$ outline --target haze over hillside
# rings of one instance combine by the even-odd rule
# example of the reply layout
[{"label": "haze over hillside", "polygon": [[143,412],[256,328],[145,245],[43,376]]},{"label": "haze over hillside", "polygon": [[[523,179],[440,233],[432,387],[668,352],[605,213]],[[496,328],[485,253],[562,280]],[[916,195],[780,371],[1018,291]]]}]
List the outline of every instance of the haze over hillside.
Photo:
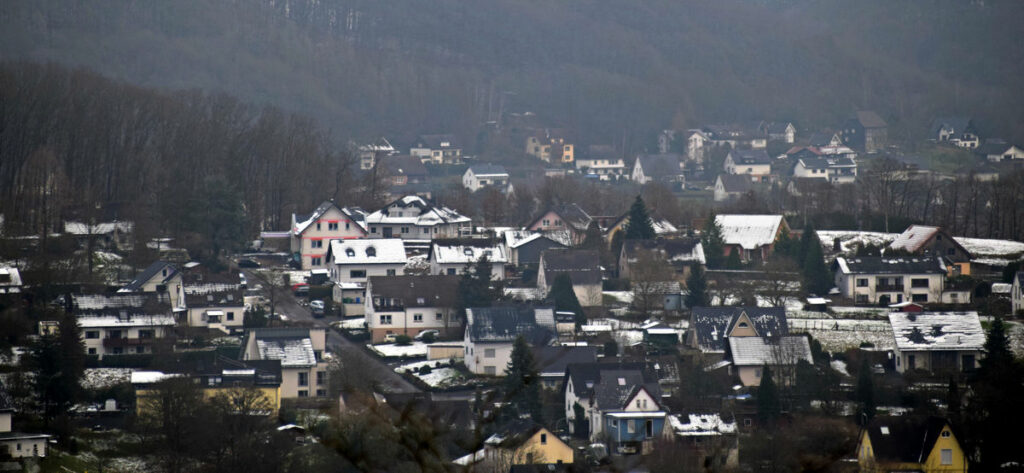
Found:
[{"label": "haze over hillside", "polygon": [[534,111],[548,124],[574,129],[586,143],[616,140],[635,151],[652,144],[657,129],[754,118],[783,119],[814,125],[836,122],[855,108],[877,109],[900,133],[919,133],[936,114],[973,114],[989,135],[1024,138],[1024,103],[1017,81],[1024,76],[1024,40],[1018,31],[1024,4],[1014,1],[974,2],[947,0],[912,2],[819,0],[774,2],[653,0],[644,2],[495,0],[481,3],[460,1],[264,0],[145,2],[96,2],[33,0],[0,4],[0,59],[50,61],[87,67],[99,73],[140,85],[222,91],[250,102],[272,104],[315,117],[338,138],[386,135],[405,140],[418,133],[455,131],[468,139],[478,135],[482,123],[499,118],[499,112]]}]

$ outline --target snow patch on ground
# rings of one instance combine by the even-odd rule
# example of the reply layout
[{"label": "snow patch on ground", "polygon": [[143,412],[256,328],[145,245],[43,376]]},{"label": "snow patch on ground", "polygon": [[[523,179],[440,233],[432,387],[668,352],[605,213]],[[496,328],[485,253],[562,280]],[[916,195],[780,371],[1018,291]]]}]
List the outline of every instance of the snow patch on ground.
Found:
[{"label": "snow patch on ground", "polygon": [[610,297],[615,299],[621,303],[626,304],[632,304],[634,296],[634,293],[631,291],[603,291],[602,295]]},{"label": "snow patch on ground", "polygon": [[839,360],[832,360],[830,364],[832,369],[837,372],[845,376],[849,377],[850,375],[847,370],[847,366],[845,361]]},{"label": "snow patch on ground", "polygon": [[331,325],[337,328],[347,330],[361,329],[365,329],[366,322],[365,317],[360,317],[358,318],[353,318],[345,319],[332,323]]},{"label": "snow patch on ground", "polygon": [[367,345],[367,347],[380,356],[385,357],[425,357],[427,353],[427,344],[418,341],[414,341],[409,345],[405,346],[401,346],[394,344]]},{"label": "snow patch on ground", "polygon": [[86,389],[95,390],[107,388],[118,384],[130,382],[130,378],[132,369],[128,368],[87,368],[82,379],[82,387]]},{"label": "snow patch on ground", "polygon": [[821,344],[824,350],[832,352],[839,352],[858,347],[865,342],[872,344],[875,350],[888,350],[895,347],[895,342],[889,322],[885,320],[841,319],[788,319],[791,333],[808,333]]},{"label": "snow patch on ground", "polygon": [[[463,373],[452,367],[446,363],[435,360],[430,360],[404,364],[395,368],[395,372],[402,373],[411,372],[409,373],[422,381],[429,386],[435,388],[441,388],[453,386],[458,384],[466,379]],[[431,371],[426,374],[420,374],[419,371],[423,366],[431,366]]]}]

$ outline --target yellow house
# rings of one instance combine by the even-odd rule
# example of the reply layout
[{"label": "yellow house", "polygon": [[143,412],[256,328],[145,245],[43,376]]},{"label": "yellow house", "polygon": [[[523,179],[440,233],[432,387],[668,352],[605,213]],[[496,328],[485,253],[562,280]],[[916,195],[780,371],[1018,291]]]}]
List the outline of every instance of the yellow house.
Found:
[{"label": "yellow house", "polygon": [[485,441],[483,449],[456,460],[457,465],[465,466],[470,471],[489,471],[496,469],[504,471],[513,465],[566,464],[572,464],[574,460],[574,450],[546,428],[530,421],[518,421],[500,432],[494,434]]},{"label": "yellow house", "polygon": [[859,471],[863,473],[884,473],[900,471],[916,471],[927,473],[968,472],[968,461],[952,428],[946,420],[938,417],[920,418],[882,417],[874,420],[869,427],[862,431],[857,449]]},{"label": "yellow house", "polygon": [[185,377],[193,381],[201,391],[204,399],[209,400],[219,395],[236,396],[243,391],[252,392],[251,405],[265,404],[268,410],[267,415],[276,415],[281,405],[281,371],[279,361],[252,361],[243,363],[233,360],[222,359],[220,365],[199,373],[182,374],[178,373],[166,373],[158,371],[132,371],[131,380],[136,396],[136,414],[140,416],[158,407],[161,382],[173,378]]},{"label": "yellow house", "polygon": [[574,145],[564,138],[547,131],[541,136],[531,136],[527,138],[526,147],[526,153],[547,162],[555,163],[559,162],[564,163],[574,163]]}]

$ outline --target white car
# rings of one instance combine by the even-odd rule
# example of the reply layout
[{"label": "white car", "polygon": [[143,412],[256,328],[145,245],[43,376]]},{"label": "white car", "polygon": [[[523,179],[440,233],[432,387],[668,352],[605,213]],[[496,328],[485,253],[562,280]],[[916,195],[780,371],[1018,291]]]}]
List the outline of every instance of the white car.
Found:
[{"label": "white car", "polygon": [[422,341],[425,337],[432,336],[435,340],[439,335],[439,330],[424,330],[415,336],[414,339],[418,341]]}]

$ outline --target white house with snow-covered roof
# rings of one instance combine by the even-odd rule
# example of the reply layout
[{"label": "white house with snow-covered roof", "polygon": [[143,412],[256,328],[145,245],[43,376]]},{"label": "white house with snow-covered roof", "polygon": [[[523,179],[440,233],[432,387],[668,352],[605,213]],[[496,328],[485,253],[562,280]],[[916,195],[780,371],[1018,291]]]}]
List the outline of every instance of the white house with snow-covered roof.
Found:
[{"label": "white house with snow-covered roof", "polygon": [[418,196],[410,195],[396,200],[366,217],[367,225],[369,229],[369,238],[400,238],[404,240],[430,240],[444,238],[455,238],[469,235],[473,229],[471,219],[455,210],[430,203]]},{"label": "white house with snow-covered roof", "polygon": [[130,314],[126,312],[118,315],[100,315],[77,317],[77,322],[81,330],[87,355],[96,355],[101,358],[107,355],[134,354],[151,354],[160,344],[172,342],[169,337],[176,322],[171,314]]},{"label": "white house with snow-covered roof", "polygon": [[0,266],[0,294],[11,294],[20,293],[22,288],[22,282],[19,270],[15,267],[11,266]]},{"label": "white house with snow-covered roof", "polygon": [[774,245],[784,231],[789,232],[789,227],[782,215],[717,215],[714,222],[720,227],[722,236],[725,243],[725,256],[729,256],[733,251],[738,251],[741,261],[762,260],[767,259],[774,250]]},{"label": "white house with snow-covered roof", "polygon": [[430,274],[437,275],[456,275],[463,274],[467,266],[475,264],[486,257],[491,265],[491,277],[495,280],[505,280],[504,265],[509,262],[505,247],[497,241],[488,239],[459,239],[438,241],[432,243],[427,259],[430,266]]},{"label": "white house with snow-covered roof", "polygon": [[241,360],[279,360],[281,364],[281,374],[280,395],[282,399],[327,396],[329,363],[322,358],[326,347],[326,330],[322,328],[259,328],[246,331]]},{"label": "white house with snow-covered roof", "polygon": [[340,207],[331,201],[324,201],[312,213],[304,215],[292,214],[292,222],[290,232],[290,249],[293,256],[300,263],[303,270],[323,267],[330,240],[366,238],[367,234],[366,219],[366,212],[361,209],[353,207]]},{"label": "white house with snow-covered roof", "polygon": [[939,374],[952,374],[971,371],[978,367],[978,362],[984,355],[985,333],[981,325],[978,313],[974,311],[963,312],[893,312],[889,314],[889,320],[892,327],[895,344],[894,352],[897,372],[903,373],[913,370],[921,370]]},{"label": "white house with snow-covered roof", "polygon": [[404,274],[404,268],[407,262],[405,243],[402,239],[396,238],[382,239],[336,240],[331,241],[325,258],[331,280],[337,283],[366,283],[368,276],[392,276]]}]

